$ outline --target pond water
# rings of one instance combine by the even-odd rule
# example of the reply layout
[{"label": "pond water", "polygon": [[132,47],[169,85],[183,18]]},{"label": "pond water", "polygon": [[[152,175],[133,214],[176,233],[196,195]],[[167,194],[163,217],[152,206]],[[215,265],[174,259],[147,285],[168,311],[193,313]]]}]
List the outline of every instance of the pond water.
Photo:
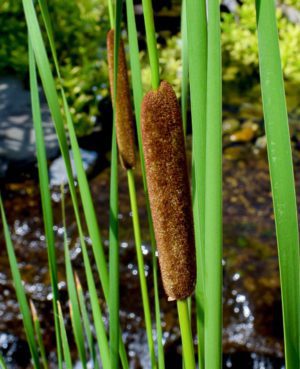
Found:
[{"label": "pond water", "polygon": [[[277,254],[265,141],[263,133],[261,105],[253,92],[245,98],[235,94],[224,103],[224,141],[223,184],[224,206],[224,280],[223,299],[224,327],[223,332],[224,368],[283,369],[283,340]],[[28,296],[34,301],[40,316],[46,348],[54,367],[53,351],[54,343],[50,285],[38,185],[36,179],[30,178],[2,183],[2,192],[20,269]],[[119,228],[120,234],[121,318],[123,337],[127,347],[132,368],[150,368],[143,319],[130,209],[126,173],[120,169],[119,178],[120,221]],[[1,233],[0,260],[0,348],[12,368],[29,368],[29,353],[25,342],[21,319],[13,287],[3,238]],[[160,285],[163,329],[167,368],[181,368],[180,351],[180,335],[177,321],[176,304],[168,302]],[[109,168],[106,167],[90,179],[90,184],[106,251],[108,250]],[[64,311],[67,317],[67,295],[64,272],[63,239],[64,230],[61,219],[60,190],[53,186],[52,193],[61,299],[64,303]],[[153,297],[151,270],[151,256],[145,202],[139,165],[135,169],[143,243],[143,251],[151,302]],[[67,227],[73,264],[85,287],[82,257],[69,196],[66,189]],[[299,107],[295,104],[289,106],[297,190],[300,195],[300,177],[299,173],[300,159],[300,130]],[[99,295],[106,320],[108,314],[99,288]],[[187,145],[190,158],[190,136]],[[70,328],[70,322],[68,317],[66,324]]]}]

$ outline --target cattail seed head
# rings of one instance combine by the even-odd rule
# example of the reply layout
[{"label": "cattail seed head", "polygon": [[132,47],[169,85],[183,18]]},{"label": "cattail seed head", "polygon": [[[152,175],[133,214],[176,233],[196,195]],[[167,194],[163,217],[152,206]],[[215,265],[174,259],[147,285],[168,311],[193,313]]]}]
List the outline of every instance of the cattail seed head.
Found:
[{"label": "cattail seed head", "polygon": [[[126,169],[131,169],[135,164],[134,133],[133,116],[130,98],[130,93],[124,45],[121,39],[120,41],[119,50],[118,67],[117,86],[116,109],[116,133],[121,165]],[[114,30],[110,30],[107,35],[107,49],[110,85],[112,100],[114,102],[114,95],[113,91],[114,87]]]},{"label": "cattail seed head", "polygon": [[190,190],[181,115],[176,96],[172,88],[167,82],[162,81],[158,90],[148,92],[143,99],[141,111],[142,137],[150,204],[159,257],[159,261],[164,288],[169,300],[184,299],[193,293],[195,283],[196,271],[194,233]]}]

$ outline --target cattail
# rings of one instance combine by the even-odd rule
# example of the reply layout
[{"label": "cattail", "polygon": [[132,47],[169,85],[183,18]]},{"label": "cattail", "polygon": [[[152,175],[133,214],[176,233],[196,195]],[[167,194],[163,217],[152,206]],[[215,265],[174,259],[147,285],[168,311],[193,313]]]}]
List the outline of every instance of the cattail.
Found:
[{"label": "cattail", "polygon": [[141,113],[142,136],[150,203],[162,277],[164,288],[169,300],[184,299],[194,291],[196,273],[194,233],[190,190],[181,115],[176,96],[172,88],[167,82],[162,81],[158,90],[148,92],[143,99]]},{"label": "cattail", "polygon": [[[117,87],[116,110],[116,133],[121,165],[126,169],[130,169],[135,166],[135,162],[133,116],[130,98],[130,92],[124,46],[122,40],[120,40],[119,51],[118,66]],[[107,50],[108,58],[109,76],[112,101],[114,101],[114,95],[113,91],[114,81],[114,30],[110,30],[107,35]]]}]

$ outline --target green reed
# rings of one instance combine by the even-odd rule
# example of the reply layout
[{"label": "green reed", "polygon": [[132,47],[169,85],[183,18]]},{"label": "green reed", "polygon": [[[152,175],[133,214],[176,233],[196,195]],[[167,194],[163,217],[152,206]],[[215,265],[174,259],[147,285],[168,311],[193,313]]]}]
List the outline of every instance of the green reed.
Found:
[{"label": "green reed", "polygon": [[205,291],[205,312],[204,316],[205,338],[204,356],[206,369],[220,369],[222,365],[222,91],[221,60],[220,17],[220,8],[218,0],[212,0],[208,2],[207,14],[208,12],[207,27],[207,108],[206,117],[207,121],[206,136],[205,187],[205,249],[204,253],[205,267],[205,275],[204,279]]},{"label": "green reed", "polygon": [[[36,137],[36,147],[42,207],[47,247],[50,279],[53,293],[53,308],[57,355],[59,368],[72,368],[71,354],[57,287],[58,282],[53,227],[53,217],[46,154],[41,121],[36,65],[53,119],[61,152],[65,163],[72,202],[79,234],[89,297],[89,303],[85,298],[78,276],[74,276],[67,238],[64,196],[62,196],[62,217],[65,231],[64,240],[65,265],[72,329],[80,362],[86,369],[89,353],[95,368],[114,369],[119,368],[119,355],[124,369],[129,366],[119,321],[119,251],[118,228],[118,169],[116,131],[116,108],[114,112],[111,159],[109,247],[109,271],[90,189],[80,153],[79,146],[62,82],[48,6],[46,0],[38,0],[54,64],[54,72],[51,68],[34,5],[32,0],[22,0],[29,33],[29,66],[33,121]],[[187,124],[188,94],[190,90],[192,125],[192,188],[193,210],[196,249],[197,279],[195,295],[198,344],[198,368],[203,369],[221,369],[222,362],[222,105],[220,19],[219,1],[214,0],[206,1],[186,0],[182,6],[182,119],[185,133]],[[283,314],[286,369],[299,368],[300,346],[300,324],[299,239],[295,188],[290,140],[276,24],[275,7],[273,0],[256,0],[256,6],[261,86],[266,130],[279,259]],[[158,354],[158,364],[155,355],[148,286],[145,275],[134,173],[132,168],[127,169],[129,193],[147,337],[152,368],[165,369],[158,285],[158,270],[153,223],[151,216],[140,124],[140,117],[143,94],[137,32],[132,0],[126,0],[131,71],[139,150],[147,208],[153,260],[154,299]],[[8,257],[34,369],[49,368],[38,316],[33,304],[31,315],[17,262],[1,197],[0,208]],[[177,300],[177,307],[182,339],[183,360],[185,369],[195,369],[193,337],[191,325],[191,299]],[[159,62],[151,0],[142,0],[153,91],[158,93],[160,84]],[[108,1],[108,8],[111,28],[115,30],[114,53],[113,106],[116,107],[119,45],[121,29],[122,1]],[[99,301],[98,287],[94,277],[84,233],[85,224],[91,241],[94,259],[109,313],[109,335],[107,334]],[[80,213],[79,200],[71,167],[68,141],[73,153],[83,214]],[[87,303],[91,304],[92,315],[91,321],[87,311]],[[98,363],[95,346],[99,348],[101,364]],[[60,84],[58,89],[55,83],[54,74],[58,77]],[[0,354],[0,367],[7,368]],[[91,324],[95,330],[95,339],[92,332]]]},{"label": "green reed", "polygon": [[196,291],[195,296],[197,317],[196,315],[198,343],[198,359],[200,368],[204,369],[204,312],[205,290],[204,276],[205,262],[205,236],[205,175],[206,153],[206,145],[207,85],[207,30],[206,7],[206,1],[191,0],[186,2],[187,32],[188,53],[189,67],[192,126],[192,186],[193,206],[195,233],[196,248],[197,268],[197,276]]},{"label": "green reed", "polygon": [[282,301],[286,369],[291,369],[300,367],[300,278],[299,235],[293,166],[285,96],[279,48],[275,9],[275,3],[271,0],[256,0],[256,7],[257,29],[258,34],[259,56],[260,75],[268,154],[277,239],[279,260]]},{"label": "green reed", "polygon": [[36,149],[38,168],[40,188],[42,206],[48,257],[49,270],[53,295],[53,309],[55,329],[58,362],[59,368],[62,368],[62,352],[57,308],[58,294],[58,287],[56,258],[54,234],[53,229],[53,216],[51,202],[51,196],[49,186],[49,178],[48,173],[46,151],[42,126],[40,106],[36,68],[36,63],[30,39],[28,37],[29,71],[30,81],[31,101],[33,122],[36,140]]},{"label": "green reed", "polygon": [[75,271],[75,273],[76,289],[78,297],[79,304],[82,318],[86,337],[88,346],[94,369],[99,369],[99,366],[96,354],[94,339],[93,332],[92,334],[91,324],[86,305],[86,303],[82,286],[78,276]]},{"label": "green reed", "polygon": [[58,312],[60,327],[61,336],[63,352],[64,360],[65,365],[66,369],[71,369],[73,368],[70,350],[67,334],[65,326],[64,318],[63,316],[60,302],[59,301],[57,302],[58,308]]},{"label": "green reed", "polygon": [[80,360],[84,369],[88,368],[87,367],[87,361],[84,343],[84,338],[79,305],[78,299],[77,297],[75,281],[69,248],[67,236],[66,218],[65,209],[64,189],[62,186],[61,191],[61,197],[62,217],[64,232],[64,248],[65,264],[66,278],[69,300],[70,313],[72,328]]},{"label": "green reed", "polygon": [[40,355],[40,358],[44,369],[48,369],[49,368],[46,355],[46,352],[43,340],[41,328],[39,319],[37,311],[34,304],[32,300],[30,300],[30,305],[31,313],[33,321],[34,328],[36,340],[37,342]]},{"label": "green reed", "polygon": [[[119,328],[119,310],[120,306],[119,289],[119,250],[118,227],[118,159],[117,152],[116,129],[116,109],[113,109],[113,126],[112,135],[110,177],[110,195],[109,234],[109,282],[110,286],[109,293],[109,316],[110,320],[109,325],[110,353],[111,369],[115,369],[119,368],[119,358],[118,356],[120,335]],[[118,66],[118,60],[120,41],[120,30],[122,1],[117,1],[115,14],[115,18],[112,13],[113,9],[112,3],[110,0],[109,3],[110,22],[114,25],[114,70],[113,87],[114,93],[113,102],[114,108],[116,105],[118,90],[117,76]]]}]

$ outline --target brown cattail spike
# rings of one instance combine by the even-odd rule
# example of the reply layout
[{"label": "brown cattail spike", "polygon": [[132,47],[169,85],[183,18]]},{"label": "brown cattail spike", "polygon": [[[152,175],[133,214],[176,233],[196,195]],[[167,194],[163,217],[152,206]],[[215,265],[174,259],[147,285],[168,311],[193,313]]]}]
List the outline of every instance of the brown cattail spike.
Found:
[{"label": "brown cattail spike", "polygon": [[172,88],[167,82],[162,81],[158,90],[148,92],[143,99],[141,113],[142,135],[150,203],[159,257],[159,261],[164,288],[170,300],[183,299],[191,295],[194,289],[196,272],[194,234],[190,192],[184,138],[180,111],[176,96]]},{"label": "brown cattail spike", "polygon": [[[135,164],[134,135],[133,120],[133,116],[130,98],[130,93],[126,61],[124,46],[122,40],[120,40],[119,51],[118,66],[117,87],[116,110],[116,133],[121,165],[126,169],[131,169]],[[113,102],[114,68],[114,30],[110,30],[107,35],[107,50],[108,58],[109,76],[112,100]]]}]

